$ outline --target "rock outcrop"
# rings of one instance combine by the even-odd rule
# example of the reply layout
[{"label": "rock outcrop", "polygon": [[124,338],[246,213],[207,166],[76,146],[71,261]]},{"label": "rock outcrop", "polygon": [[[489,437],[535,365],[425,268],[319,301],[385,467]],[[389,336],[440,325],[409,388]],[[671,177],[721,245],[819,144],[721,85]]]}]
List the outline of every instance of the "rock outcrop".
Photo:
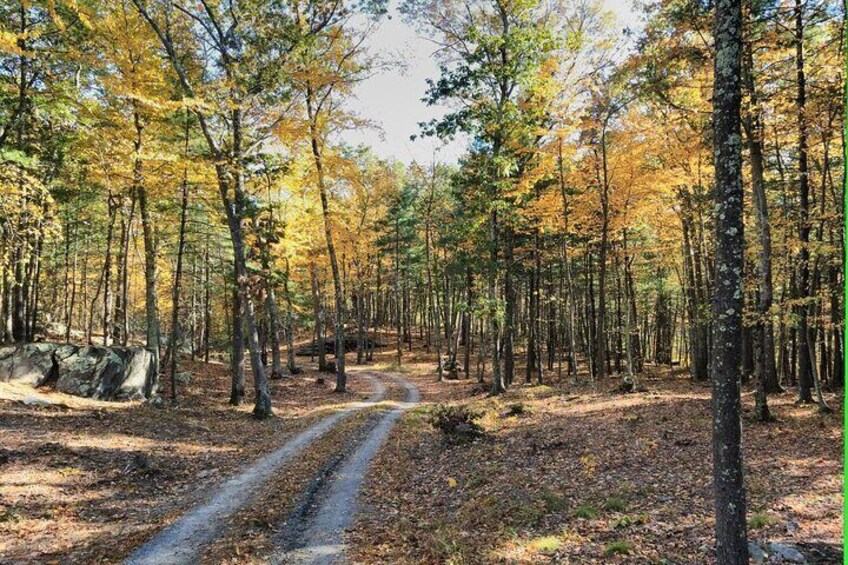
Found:
[{"label": "rock outcrop", "polygon": [[47,343],[0,346],[0,382],[21,382],[37,387],[47,386],[68,394],[104,400],[134,400],[148,398],[155,392],[156,376],[153,354],[144,348],[64,345]]}]

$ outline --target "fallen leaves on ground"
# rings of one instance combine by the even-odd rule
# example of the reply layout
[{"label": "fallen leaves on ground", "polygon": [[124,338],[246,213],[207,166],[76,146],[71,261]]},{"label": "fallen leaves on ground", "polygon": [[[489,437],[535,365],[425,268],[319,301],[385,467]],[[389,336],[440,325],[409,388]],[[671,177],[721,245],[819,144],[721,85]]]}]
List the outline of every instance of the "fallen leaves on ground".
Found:
[{"label": "fallen leaves on ground", "polygon": [[[408,376],[421,388],[423,405],[405,416],[372,466],[362,498],[367,509],[349,536],[352,563],[590,563],[713,564],[712,542],[711,439],[710,389],[668,370],[651,367],[641,381],[648,391],[625,395],[615,392],[617,381],[611,378],[593,387],[516,385],[502,397],[492,398],[473,379],[435,383],[431,362],[408,366]],[[822,416],[814,407],[795,407],[792,392],[769,398],[778,422],[766,425],[752,422],[753,396],[745,392],[744,443],[750,526],[749,538],[807,545],[810,563],[832,563],[841,554],[842,534],[842,396],[826,395],[836,413]],[[428,402],[466,404],[481,414],[485,437],[466,443],[448,442],[427,423]]]},{"label": "fallen leaves on ground", "polygon": [[180,390],[178,407],[157,408],[144,403],[106,403],[54,393],[39,393],[53,404],[45,406],[27,406],[18,397],[33,394],[31,387],[25,394],[17,385],[0,383],[0,562],[25,563],[71,562],[78,563],[115,563],[208,494],[210,488],[272,450],[343,403],[364,400],[366,391],[341,395],[333,393],[331,379],[323,386],[316,386],[313,372],[270,383],[276,418],[258,422],[251,417],[250,389],[245,404],[238,407],[228,406],[230,383],[228,366],[186,361],[180,370],[192,372],[191,383]]}]

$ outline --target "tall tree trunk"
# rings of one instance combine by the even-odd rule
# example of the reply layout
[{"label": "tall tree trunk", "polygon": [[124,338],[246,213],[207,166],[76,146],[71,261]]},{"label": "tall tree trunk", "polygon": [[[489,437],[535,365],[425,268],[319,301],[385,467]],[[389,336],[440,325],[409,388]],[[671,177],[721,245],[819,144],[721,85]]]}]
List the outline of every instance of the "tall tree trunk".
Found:
[{"label": "tall tree trunk", "polygon": [[746,528],[746,502],[741,444],[741,427],[740,372],[743,306],[743,279],[744,257],[742,169],[740,123],[741,86],[740,81],[742,40],[741,36],[742,20],[741,0],[721,0],[716,4],[715,25],[716,48],[713,121],[716,210],[715,290],[712,308],[713,320],[713,349],[711,370],[713,378],[713,475],[715,495],[715,525],[717,562],[723,565],[747,565],[749,561]]},{"label": "tall tree trunk", "polygon": [[231,366],[231,393],[229,401],[230,405],[236,406],[240,405],[245,395],[245,374],[244,345],[244,318],[241,293],[239,292],[238,285],[234,283],[232,287],[232,325]]},{"label": "tall tree trunk", "polygon": [[[172,299],[171,333],[169,341],[170,359],[171,401],[175,403],[177,399],[177,375],[180,340],[179,308],[181,291],[181,282],[186,235],[186,228],[188,201],[188,172],[186,164],[184,171],[181,194],[179,234],[176,265],[174,276]],[[185,130],[185,152],[187,157],[189,138],[189,130],[188,121],[186,121]]]},{"label": "tall tree trunk", "polygon": [[[324,312],[322,303],[316,264],[315,266],[314,262],[310,264],[310,277],[315,323],[315,332],[316,346],[318,357],[318,364],[319,372],[324,372],[328,370],[326,356]],[[319,381],[323,383],[323,377],[319,375]]]},{"label": "tall tree trunk", "polygon": [[104,295],[102,320],[103,340],[103,345],[107,346],[111,344],[113,303],[112,282],[112,245],[114,238],[114,226],[116,219],[117,209],[112,192],[110,187],[108,195],[108,204],[109,216],[103,272],[103,279]]},{"label": "tall tree trunk", "polygon": [[204,292],[203,305],[204,309],[203,318],[202,343],[204,362],[209,364],[210,354],[211,320],[212,311],[211,300],[210,264],[209,251],[209,242],[207,238],[204,254]]},{"label": "tall tree trunk", "polygon": [[606,376],[606,368],[605,364],[607,356],[606,333],[606,294],[605,290],[609,229],[610,206],[609,201],[609,183],[607,163],[606,131],[605,126],[601,139],[602,166],[601,199],[602,228],[599,252],[598,287],[598,302],[596,340],[596,379],[601,380]]},{"label": "tall tree trunk", "polygon": [[310,126],[311,147],[317,174],[326,242],[334,284],[335,304],[335,337],[336,381],[335,392],[344,393],[346,389],[345,356],[345,312],[344,295],[332,232],[332,221],[329,208],[328,194],[325,182],[321,146],[319,136],[317,118],[314,106],[314,93],[309,82],[307,80],[307,107]]},{"label": "tall tree trunk", "polygon": [[514,380],[515,370],[515,325],[517,293],[514,282],[515,261],[514,256],[514,234],[511,227],[505,227],[503,231],[504,248],[504,307],[504,319],[502,335],[503,359],[503,374],[502,381],[505,386],[511,386]]},{"label": "tall tree trunk", "polygon": [[759,353],[756,359],[756,372],[758,381],[757,402],[757,417],[762,421],[768,421],[770,417],[766,397],[768,393],[780,392],[775,362],[774,329],[769,312],[773,299],[773,289],[771,259],[771,235],[767,201],[765,191],[764,171],[762,114],[754,74],[753,48],[751,35],[752,9],[752,1],[747,5],[746,32],[743,55],[743,79],[748,99],[748,107],[743,120],[751,168],[751,182],[758,236],[760,248],[758,253],[757,268],[759,287],[757,306],[757,321],[755,327],[755,336]]},{"label": "tall tree trunk", "polygon": [[280,334],[280,317],[277,302],[275,286],[271,271],[270,250],[268,249],[269,243],[263,242],[262,259],[264,273],[265,295],[265,304],[269,322],[269,333],[271,340],[272,366],[271,379],[279,379],[284,377],[282,364]]},{"label": "tall tree trunk", "polygon": [[500,365],[500,325],[495,305],[498,301],[498,287],[497,283],[498,273],[498,260],[499,230],[497,209],[493,207],[490,216],[491,241],[490,260],[491,271],[490,276],[489,296],[490,304],[489,308],[490,326],[490,336],[492,351],[492,378],[491,395],[500,395],[504,390]]},{"label": "tall tree trunk", "polygon": [[637,324],[638,318],[634,279],[632,271],[632,265],[635,257],[629,254],[627,246],[627,232],[625,229],[624,240],[625,261],[624,259],[625,291],[627,298],[627,311],[628,321],[630,328],[627,332],[627,339],[630,350],[628,354],[631,357],[633,365],[633,372],[640,373],[643,371],[643,356],[640,346],[640,342]]},{"label": "tall tree trunk", "polygon": [[290,268],[288,256],[285,259],[284,290],[286,305],[285,330],[287,359],[287,369],[292,376],[301,372],[297,366],[295,358],[294,339],[294,311],[290,288]]},{"label": "tall tree trunk", "polygon": [[[434,324],[433,333],[436,342],[437,362],[437,381],[441,382],[444,377],[444,370],[441,346],[442,338],[440,326],[440,316],[438,307],[434,299],[434,291],[432,277],[431,252],[431,227],[432,201],[434,196],[431,192],[431,196],[427,207],[425,223],[425,261],[427,292],[426,299],[430,307],[430,318]],[[434,186],[436,171],[434,163],[432,180]],[[434,191],[436,187],[432,186],[431,191]]]},{"label": "tall tree trunk", "polygon": [[157,270],[156,265],[157,255],[155,229],[150,213],[147,200],[147,193],[143,177],[143,165],[141,157],[142,149],[144,123],[136,105],[134,105],[134,123],[136,134],[134,141],[133,186],[138,202],[142,225],[145,265],[145,303],[146,325],[146,346],[154,358],[154,382],[151,390],[156,391],[158,384],[160,365],[160,342],[159,317],[156,289]]},{"label": "tall tree trunk", "polygon": [[119,267],[118,280],[119,292],[116,298],[115,318],[116,338],[122,346],[126,346],[129,340],[129,318],[128,314],[129,288],[129,245],[132,238],[132,227],[136,204],[136,194],[134,190],[130,197],[130,205],[129,210],[124,212],[122,218],[120,255],[117,262]]},{"label": "tall tree trunk", "polygon": [[[238,292],[242,315],[242,321],[233,317],[234,353],[238,336],[242,327],[247,336],[247,343],[254,383],[255,400],[253,414],[258,419],[266,418],[273,414],[257,328],[254,307],[249,290],[243,227],[246,205],[246,198],[243,185],[244,179],[242,161],[243,155],[241,125],[242,114],[240,106],[234,102],[230,117],[232,132],[231,164],[226,164],[220,159],[216,165],[216,173],[221,197],[226,213],[228,226],[233,247],[235,287]],[[229,195],[230,187],[233,193],[232,200]]]},{"label": "tall tree trunk", "polygon": [[809,238],[810,232],[809,209],[809,181],[806,104],[806,85],[804,55],[804,28],[802,0],[795,0],[794,16],[796,21],[794,32],[796,75],[796,102],[798,133],[797,148],[798,153],[799,197],[799,242],[800,248],[798,289],[799,295],[798,347],[799,363],[798,371],[799,401],[805,403],[812,403],[812,364],[809,341],[810,332],[808,324],[810,288],[810,261]]},{"label": "tall tree trunk", "polygon": [[464,346],[463,355],[463,369],[465,378],[470,378],[470,359],[472,347],[472,322],[471,311],[473,307],[473,279],[471,271],[470,264],[466,264],[466,306],[462,314],[462,329]]}]

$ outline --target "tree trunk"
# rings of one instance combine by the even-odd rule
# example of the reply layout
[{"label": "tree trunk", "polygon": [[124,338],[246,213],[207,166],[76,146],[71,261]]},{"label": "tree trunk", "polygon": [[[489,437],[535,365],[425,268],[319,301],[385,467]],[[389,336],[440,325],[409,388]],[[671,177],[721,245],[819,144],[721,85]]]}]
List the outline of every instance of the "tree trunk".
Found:
[{"label": "tree trunk", "polygon": [[158,378],[160,366],[160,338],[156,284],[157,271],[156,264],[157,257],[155,227],[151,218],[147,200],[147,193],[143,178],[143,166],[141,158],[144,125],[138,109],[134,106],[134,122],[135,128],[133,177],[134,191],[138,200],[139,210],[142,222],[145,264],[145,302],[146,324],[146,345],[154,357],[154,377],[156,381],[151,390],[155,391],[158,387]]},{"label": "tree trunk", "polygon": [[[315,332],[316,346],[318,357],[318,364],[319,372],[324,372],[328,370],[326,357],[324,312],[322,304],[318,278],[317,269],[314,263],[310,263],[310,277],[315,323]],[[319,375],[319,381],[323,383],[323,377]]]},{"label": "tree trunk", "polygon": [[[177,375],[180,339],[179,309],[181,290],[181,282],[185,244],[188,201],[188,172],[186,164],[182,185],[181,196],[179,234],[176,265],[174,277],[172,300],[171,334],[169,339],[170,361],[171,395],[171,401],[176,404],[177,398]],[[188,151],[189,135],[188,122],[186,122],[185,140],[186,146],[184,150]]]},{"label": "tree trunk", "polygon": [[275,285],[271,273],[270,250],[266,248],[269,244],[266,242],[262,251],[265,289],[265,304],[269,322],[269,331],[271,344],[272,362],[272,371],[270,377],[272,379],[279,379],[284,377],[283,371],[281,354],[280,333],[280,316],[276,296]]},{"label": "tree trunk", "polygon": [[605,128],[601,140],[603,178],[601,184],[601,200],[602,228],[599,252],[598,287],[598,302],[596,340],[596,380],[602,380],[606,375],[606,368],[605,364],[607,356],[606,337],[606,295],[605,290],[609,229],[609,183],[607,167],[606,135]]},{"label": "tree trunk", "polygon": [[232,336],[231,359],[231,395],[229,400],[229,404],[235,406],[240,405],[245,395],[245,372],[244,349],[244,317],[242,305],[242,298],[237,285],[233,283],[232,292]]},{"label": "tree trunk", "polygon": [[335,322],[334,327],[335,339],[336,377],[335,392],[342,393],[346,390],[345,355],[345,314],[344,295],[332,232],[332,222],[330,214],[328,196],[324,176],[322,153],[319,137],[317,118],[314,107],[314,92],[307,81],[307,107],[310,126],[311,147],[318,178],[318,182],[327,248],[329,257],[334,284],[335,304]]},{"label": "tree trunk", "polygon": [[809,176],[807,146],[806,87],[803,44],[804,38],[803,6],[802,0],[795,0],[794,14],[795,18],[795,28],[796,98],[798,133],[798,141],[799,208],[799,243],[800,247],[798,291],[799,291],[798,351],[799,361],[798,371],[799,401],[805,403],[812,403],[812,366],[809,341],[810,334],[808,321],[810,288],[809,273],[810,261],[809,238],[810,231],[809,214]]},{"label": "tree trunk", "polygon": [[290,289],[290,272],[289,259],[285,257],[284,290],[286,305],[285,331],[287,355],[287,369],[292,376],[301,372],[296,363],[294,345],[294,315],[293,306]]},{"label": "tree trunk", "polygon": [[[774,329],[769,313],[773,299],[773,288],[771,258],[771,235],[767,201],[765,191],[764,170],[762,112],[759,101],[754,75],[753,47],[750,30],[752,17],[750,1],[746,28],[748,37],[743,50],[743,78],[749,101],[749,106],[743,121],[750,161],[752,191],[758,238],[760,247],[757,259],[757,269],[759,288],[757,306],[757,321],[755,327],[755,337],[760,355],[757,356],[756,369],[757,379],[764,382],[759,388],[764,394],[780,392],[775,362]],[[758,400],[763,404],[762,414],[767,414],[766,396]]]},{"label": "tree trunk", "polygon": [[492,379],[491,394],[495,396],[501,394],[504,390],[500,366],[500,326],[495,305],[498,303],[497,281],[498,275],[498,260],[499,230],[497,209],[493,208],[490,214],[491,241],[490,262],[491,267],[489,293],[490,307],[490,336],[492,351]]},{"label": "tree trunk", "polygon": [[716,50],[713,118],[716,209],[715,289],[712,308],[714,322],[712,363],[713,391],[713,473],[715,496],[716,561],[724,565],[747,565],[749,561],[746,530],[746,499],[743,478],[741,431],[740,369],[742,332],[744,247],[740,119],[741,88],[740,69],[742,13],[740,0],[719,0],[716,6],[715,23]]}]

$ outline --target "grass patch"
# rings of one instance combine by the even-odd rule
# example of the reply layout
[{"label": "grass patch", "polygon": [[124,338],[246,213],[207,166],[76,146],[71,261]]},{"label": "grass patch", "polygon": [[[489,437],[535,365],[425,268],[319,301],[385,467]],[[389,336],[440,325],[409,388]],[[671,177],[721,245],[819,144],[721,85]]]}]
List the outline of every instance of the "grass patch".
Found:
[{"label": "grass patch", "polygon": [[545,536],[532,540],[528,545],[528,547],[533,550],[540,553],[548,553],[556,551],[562,545],[562,541],[557,536]]},{"label": "grass patch", "polygon": [[479,476],[472,479],[466,484],[466,488],[470,490],[474,490],[488,484],[488,479],[482,476]]},{"label": "grass patch", "polygon": [[567,508],[567,500],[562,496],[546,488],[541,494],[541,498],[547,511],[552,512],[564,512]]},{"label": "grass patch", "polygon": [[603,554],[608,557],[615,555],[627,555],[631,553],[633,549],[632,544],[626,541],[618,540],[620,541],[614,541],[608,544],[604,547]]},{"label": "grass patch", "polygon": [[521,529],[535,526],[545,516],[545,509],[535,501],[516,492],[513,499],[491,496],[479,496],[466,501],[459,510],[456,516],[457,523],[468,523],[501,524],[504,529],[512,528]]},{"label": "grass patch", "polygon": [[778,518],[772,515],[766,513],[756,512],[751,517],[749,520],[749,529],[758,529],[775,524],[779,522]]},{"label": "grass patch", "polygon": [[617,529],[629,527],[635,525],[642,525],[648,523],[649,519],[648,515],[643,513],[635,516],[625,515],[613,520],[610,524],[610,529]]},{"label": "grass patch", "polygon": [[590,520],[594,519],[598,517],[599,513],[597,509],[590,505],[581,505],[576,508],[574,513],[575,517]]},{"label": "grass patch", "polygon": [[627,508],[627,504],[622,498],[618,497],[611,497],[605,502],[604,509],[611,512],[626,512]]}]

